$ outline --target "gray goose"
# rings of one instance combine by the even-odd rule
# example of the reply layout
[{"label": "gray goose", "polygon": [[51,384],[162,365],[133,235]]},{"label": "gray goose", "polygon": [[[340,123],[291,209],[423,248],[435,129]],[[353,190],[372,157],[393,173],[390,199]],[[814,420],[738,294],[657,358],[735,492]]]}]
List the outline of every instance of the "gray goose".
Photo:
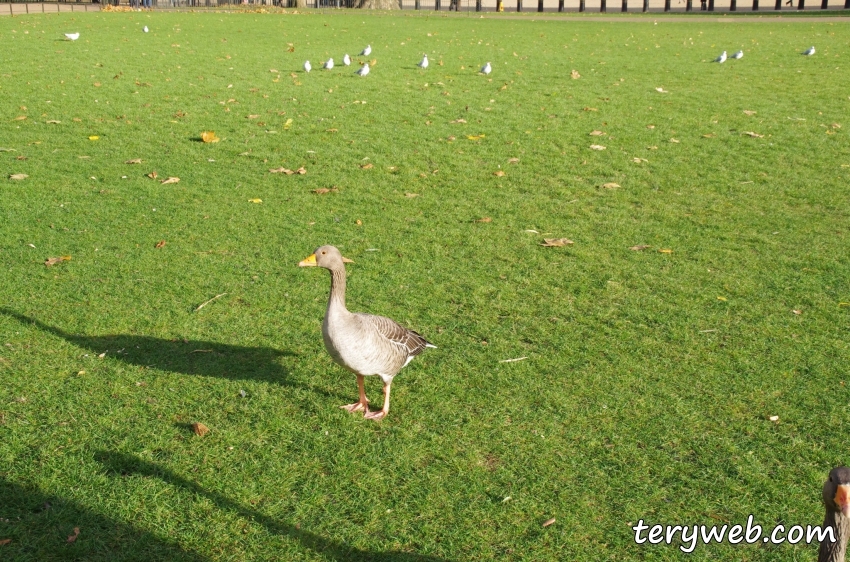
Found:
[{"label": "gray goose", "polygon": [[[346,273],[343,256],[335,246],[325,245],[299,263],[300,267],[323,267],[331,272],[331,290],[322,329],[325,346],[333,361],[356,374],[359,390],[359,401],[340,407],[350,412],[363,411],[365,419],[380,420],[389,413],[390,389],[394,376],[416,356],[427,347],[436,347],[428,342],[418,333],[402,326],[390,318],[362,313],[350,313],[345,306]],[[380,411],[370,412],[364,386],[365,376],[380,376],[384,385],[384,405]]]},{"label": "gray goose", "polygon": [[823,525],[823,529],[832,528],[835,540],[833,543],[828,538],[821,543],[819,551],[818,562],[845,562],[845,555],[848,539],[850,535],[850,468],[842,466],[834,468],[831,472],[823,488],[823,499],[826,511]]}]

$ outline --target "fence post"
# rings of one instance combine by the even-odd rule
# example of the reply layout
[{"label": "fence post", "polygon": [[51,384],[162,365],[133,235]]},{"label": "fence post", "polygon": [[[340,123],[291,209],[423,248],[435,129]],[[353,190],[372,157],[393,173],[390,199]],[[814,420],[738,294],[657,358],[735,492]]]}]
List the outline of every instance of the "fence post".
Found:
[{"label": "fence post", "polygon": [[664,8],[664,12],[669,12],[671,8],[671,0],[665,0]]}]

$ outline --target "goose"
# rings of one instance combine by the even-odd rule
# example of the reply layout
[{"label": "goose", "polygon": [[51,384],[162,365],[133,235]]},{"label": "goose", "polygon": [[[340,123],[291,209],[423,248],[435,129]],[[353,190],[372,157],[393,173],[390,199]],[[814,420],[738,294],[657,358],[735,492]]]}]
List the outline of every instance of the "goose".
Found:
[{"label": "goose", "polygon": [[351,64],[351,60],[350,56],[346,53],[343,58],[343,62],[345,66],[350,66]]},{"label": "goose", "polygon": [[334,65],[334,63],[333,58],[329,58],[325,63],[323,67],[324,69],[329,70],[333,69]]},{"label": "goose", "polygon": [[802,53],[801,54],[808,56],[814,55],[816,51],[814,46],[811,46],[811,47]]},{"label": "goose", "polygon": [[80,36],[79,32],[75,33],[68,33],[64,34],[66,38],[72,41],[76,41]]},{"label": "goose", "polygon": [[821,543],[817,562],[844,562],[847,543],[850,536],[850,468],[843,466],[832,469],[823,488],[823,500],[825,507],[825,517],[822,529],[832,529],[834,541],[830,541],[828,537]]},{"label": "goose", "polygon": [[429,64],[427,54],[425,54],[422,60],[418,65],[419,67],[426,70]]},{"label": "goose", "polygon": [[368,56],[371,54],[372,50],[371,45],[367,45],[367,47],[359,54],[362,56]]},{"label": "goose", "polygon": [[719,56],[712,62],[720,63],[722,63],[721,64],[727,60],[727,55],[726,51],[723,51],[720,56]]},{"label": "goose", "polygon": [[370,68],[369,63],[366,63],[354,73],[360,76],[365,76],[369,74],[370,70]]},{"label": "goose", "polygon": [[486,75],[490,74],[492,70],[491,64],[492,63],[488,62],[481,68],[480,72]]},{"label": "goose", "polygon": [[312,68],[310,63],[309,60],[305,62],[303,66],[305,72],[309,73],[310,72]]},{"label": "goose", "polygon": [[743,58],[744,54],[745,53],[741,50],[739,50],[730,57],[733,59],[739,59]]},{"label": "goose", "polygon": [[[389,413],[390,389],[394,376],[416,356],[429,347],[436,347],[419,334],[402,326],[390,318],[362,313],[350,313],[345,306],[346,273],[343,256],[335,246],[326,245],[316,249],[314,253],[298,263],[299,267],[321,267],[329,270],[331,277],[331,289],[327,308],[322,327],[323,337],[326,349],[336,363],[356,374],[359,391],[359,401],[339,407],[350,412],[363,411],[365,419],[380,420]],[[364,384],[365,376],[378,376],[383,380],[384,400],[383,408],[375,413],[369,411]]]}]

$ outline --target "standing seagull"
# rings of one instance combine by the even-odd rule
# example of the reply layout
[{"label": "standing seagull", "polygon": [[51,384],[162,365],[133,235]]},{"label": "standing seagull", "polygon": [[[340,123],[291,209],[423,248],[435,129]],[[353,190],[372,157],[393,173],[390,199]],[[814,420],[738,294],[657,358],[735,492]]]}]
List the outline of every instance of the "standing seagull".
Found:
[{"label": "standing seagull", "polygon": [[743,58],[744,54],[745,53],[741,50],[737,51],[739,52],[734,53],[731,57],[733,59],[739,59]]},{"label": "standing seagull", "polygon": [[371,45],[367,45],[367,47],[359,54],[362,56],[368,56],[371,54],[372,50]]},{"label": "standing seagull", "polygon": [[365,76],[369,74],[370,70],[369,63],[366,63],[354,73],[360,76]]},{"label": "standing seagull", "polygon": [[[359,391],[359,401],[340,407],[350,412],[363,411],[365,419],[380,420],[389,413],[390,388],[395,375],[414,358],[428,347],[436,347],[428,342],[419,334],[402,326],[390,318],[363,313],[350,313],[345,305],[346,270],[343,257],[336,247],[327,245],[317,248],[315,252],[299,263],[299,267],[321,267],[329,270],[331,277],[330,295],[322,326],[324,344],[332,359],[338,364],[356,375]],[[378,375],[384,383],[384,404],[380,411],[370,413],[365,390],[364,377]]]},{"label": "standing seagull", "polygon": [[349,55],[346,53],[343,58],[343,62],[345,66],[349,66],[351,64],[351,60]]},{"label": "standing seagull", "polygon": [[716,58],[713,62],[720,63],[724,63],[727,59],[727,55],[726,51],[723,51],[721,55]]},{"label": "standing seagull", "polygon": [[310,63],[309,60],[304,63],[304,71],[308,73],[310,72],[312,68]]},{"label": "standing seagull", "polygon": [[426,70],[429,64],[427,54],[425,54],[422,60],[418,65],[419,67]]},{"label": "standing seagull", "polygon": [[143,27],[143,32],[148,33],[149,31],[148,27],[146,26]]},{"label": "standing seagull", "polygon": [[331,58],[324,64],[323,68],[327,70],[329,70],[333,69],[334,65],[334,63],[333,58]]},{"label": "standing seagull", "polygon": [[816,51],[814,46],[811,46],[811,47],[802,53],[801,54],[808,56],[814,55]]},{"label": "standing seagull", "polygon": [[492,63],[488,62],[481,68],[480,72],[486,75],[490,74],[492,70],[491,64]]},{"label": "standing seagull", "polygon": [[64,34],[66,38],[72,41],[76,41],[80,36],[80,33],[67,33],[65,34]]}]

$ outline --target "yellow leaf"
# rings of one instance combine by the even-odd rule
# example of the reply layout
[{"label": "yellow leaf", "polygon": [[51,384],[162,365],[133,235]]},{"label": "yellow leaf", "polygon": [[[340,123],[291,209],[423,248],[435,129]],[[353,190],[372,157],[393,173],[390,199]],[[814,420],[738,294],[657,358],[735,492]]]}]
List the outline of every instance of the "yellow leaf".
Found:
[{"label": "yellow leaf", "polygon": [[717,300],[722,301],[727,301],[727,298],[721,296],[717,296]]},{"label": "yellow leaf", "polygon": [[595,145],[595,144],[590,146],[590,149],[599,151],[606,150],[606,147],[601,145]]},{"label": "yellow leaf", "polygon": [[571,72],[571,78],[574,79],[578,79],[581,77],[578,71],[577,71],[573,69]]},{"label": "yellow leaf", "polygon": [[247,201],[254,203],[262,203],[262,199],[258,198],[253,198],[255,199],[250,199]]},{"label": "yellow leaf", "polygon": [[661,252],[659,253],[672,254],[674,250],[670,249],[660,249],[657,251]]},{"label": "yellow leaf", "polygon": [[544,242],[539,245],[546,247],[560,247],[574,244],[574,241],[564,238],[560,238],[556,239],[552,238],[544,238]]},{"label": "yellow leaf", "polygon": [[470,140],[474,140],[473,141],[482,139],[483,138],[487,135],[484,134],[480,134],[482,135],[469,135],[466,137]]},{"label": "yellow leaf", "polygon": [[25,179],[29,177],[27,174],[11,174],[8,179],[17,180],[21,180]]},{"label": "yellow leaf", "polygon": [[609,182],[602,185],[603,188],[612,189],[622,187],[618,184],[613,182]]},{"label": "yellow leaf", "polygon": [[205,131],[201,133],[201,138],[204,143],[212,143],[219,142],[221,139],[217,137],[213,131]]},{"label": "yellow leaf", "polygon": [[161,181],[161,184],[169,184],[178,183],[181,179],[177,177],[169,177]]},{"label": "yellow leaf", "polygon": [[291,126],[293,122],[293,119],[289,118],[290,119],[287,119],[283,127],[284,130],[288,130]]},{"label": "yellow leaf", "polygon": [[494,171],[493,175],[501,177],[506,175],[504,171],[503,170],[499,170],[495,172]]},{"label": "yellow leaf", "polygon": [[89,140],[94,141],[99,140],[99,136],[96,135],[88,136]]}]

